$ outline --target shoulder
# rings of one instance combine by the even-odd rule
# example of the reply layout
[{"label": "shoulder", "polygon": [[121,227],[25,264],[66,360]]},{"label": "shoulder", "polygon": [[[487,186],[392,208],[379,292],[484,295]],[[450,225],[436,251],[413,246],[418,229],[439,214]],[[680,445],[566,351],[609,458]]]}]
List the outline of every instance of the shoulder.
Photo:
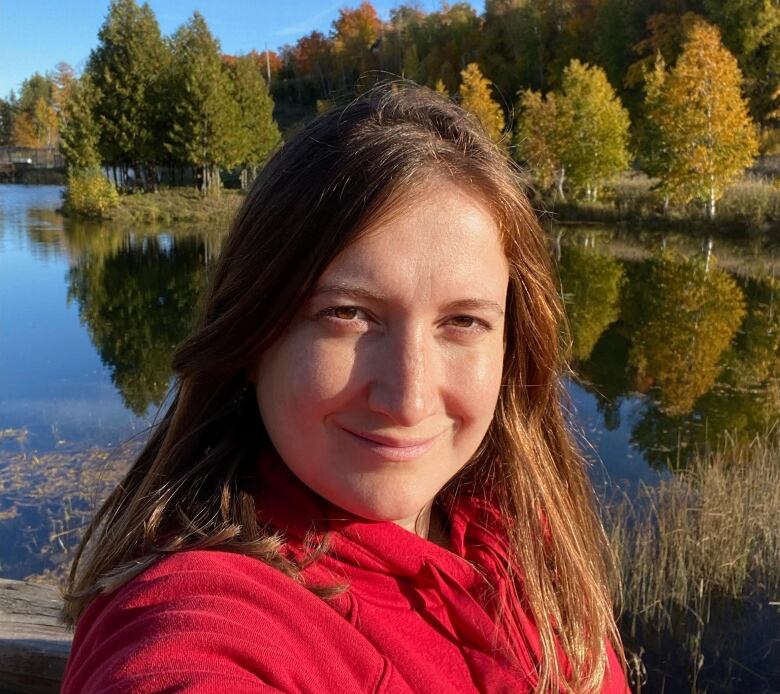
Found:
[{"label": "shoulder", "polygon": [[[322,600],[278,570],[251,557],[226,551],[184,551],[162,559],[113,593],[96,597],[79,620],[64,680],[63,693],[100,691],[125,692],[159,691],[170,687],[189,692],[225,691],[230,686],[235,692],[262,691],[316,691],[326,677],[347,689],[372,691],[387,664],[350,624]],[[313,663],[311,644],[326,652]],[[355,658],[364,670],[353,668],[348,658]]]}]

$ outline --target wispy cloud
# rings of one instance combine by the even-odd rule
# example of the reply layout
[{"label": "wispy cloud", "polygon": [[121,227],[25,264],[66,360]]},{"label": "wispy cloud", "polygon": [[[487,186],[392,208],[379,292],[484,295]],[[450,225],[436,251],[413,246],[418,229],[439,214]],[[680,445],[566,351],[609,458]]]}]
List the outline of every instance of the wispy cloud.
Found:
[{"label": "wispy cloud", "polygon": [[276,31],[271,35],[280,36],[287,36],[299,34],[302,35],[310,32],[315,24],[324,18],[330,15],[336,10],[345,5],[343,0],[329,6],[321,11],[302,20],[294,26],[290,26]]}]

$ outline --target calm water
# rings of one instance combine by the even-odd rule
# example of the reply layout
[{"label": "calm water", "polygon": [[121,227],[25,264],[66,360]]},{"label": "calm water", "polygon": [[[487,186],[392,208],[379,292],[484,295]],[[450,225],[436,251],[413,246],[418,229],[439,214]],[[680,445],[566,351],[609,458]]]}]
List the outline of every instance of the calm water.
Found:
[{"label": "calm water", "polygon": [[[71,223],[57,214],[60,188],[0,185],[0,575],[16,578],[57,569],[94,503],[119,475],[167,392],[171,349],[187,332],[214,253],[214,235]],[[630,241],[611,231],[573,228],[561,232],[558,254],[561,287],[569,316],[576,378],[568,384],[576,422],[593,463],[595,483],[631,486],[641,480],[650,484],[687,463],[697,445],[714,445],[727,429],[746,439],[780,419],[780,312],[772,259],[716,246],[714,256],[688,242],[687,260],[671,251],[673,244],[658,237]],[[769,610],[765,629],[780,629],[776,611]],[[118,447],[136,436],[126,452]],[[746,619],[754,633],[757,618]]]}]

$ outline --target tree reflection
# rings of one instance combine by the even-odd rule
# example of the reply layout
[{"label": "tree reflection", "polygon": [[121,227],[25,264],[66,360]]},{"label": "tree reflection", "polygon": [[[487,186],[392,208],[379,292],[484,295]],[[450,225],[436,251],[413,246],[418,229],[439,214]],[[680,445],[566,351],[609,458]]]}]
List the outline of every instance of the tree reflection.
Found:
[{"label": "tree reflection", "polygon": [[681,415],[691,411],[695,402],[713,386],[723,366],[721,359],[735,335],[745,313],[745,301],[743,293],[732,277],[714,267],[707,268],[704,259],[686,259],[669,252],[663,252],[642,266],[630,284],[624,298],[623,316],[633,340],[628,359],[635,372],[635,387],[643,392],[651,386],[655,387],[659,407],[669,415]]},{"label": "tree reflection", "polygon": [[615,258],[598,252],[592,247],[586,248],[574,246],[563,247],[558,267],[562,291],[572,339],[572,359],[579,361],[588,359],[597,341],[606,328],[619,317],[619,303],[621,288],[624,281],[624,270]]},{"label": "tree reflection", "polygon": [[[127,235],[117,252],[85,253],[69,272],[68,301],[76,300],[79,305],[79,314],[126,405],[137,415],[143,414],[151,404],[159,405],[164,397],[170,377],[170,359],[174,346],[187,335],[193,319],[193,312],[205,282],[204,245],[194,238],[147,237],[139,239]],[[114,238],[105,241],[111,246]]]}]

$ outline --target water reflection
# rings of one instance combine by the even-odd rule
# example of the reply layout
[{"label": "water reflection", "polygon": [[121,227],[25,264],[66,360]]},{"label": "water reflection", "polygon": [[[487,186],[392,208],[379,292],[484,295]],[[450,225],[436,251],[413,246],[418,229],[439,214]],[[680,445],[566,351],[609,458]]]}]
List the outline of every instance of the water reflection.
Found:
[{"label": "water reflection", "polygon": [[159,405],[164,398],[171,375],[170,361],[173,348],[191,329],[194,309],[205,284],[205,245],[195,237],[173,238],[123,236],[119,242],[103,233],[98,242],[90,241],[90,252],[82,253],[79,262],[68,272],[68,300],[79,304],[79,317],[84,324],[126,406],[137,415],[141,415],[152,405]]},{"label": "water reflection", "polygon": [[641,411],[630,428],[631,443],[642,452],[646,462],[657,469],[686,465],[696,445],[712,444],[726,431],[745,438],[762,433],[780,417],[780,318],[773,301],[778,282],[771,276],[739,278],[719,268],[712,254],[689,257],[661,248],[643,260],[619,259],[585,235],[584,241],[568,243],[559,248],[560,282],[570,324],[575,370],[582,386],[593,394],[606,431],[618,430],[622,401],[643,396]]}]

